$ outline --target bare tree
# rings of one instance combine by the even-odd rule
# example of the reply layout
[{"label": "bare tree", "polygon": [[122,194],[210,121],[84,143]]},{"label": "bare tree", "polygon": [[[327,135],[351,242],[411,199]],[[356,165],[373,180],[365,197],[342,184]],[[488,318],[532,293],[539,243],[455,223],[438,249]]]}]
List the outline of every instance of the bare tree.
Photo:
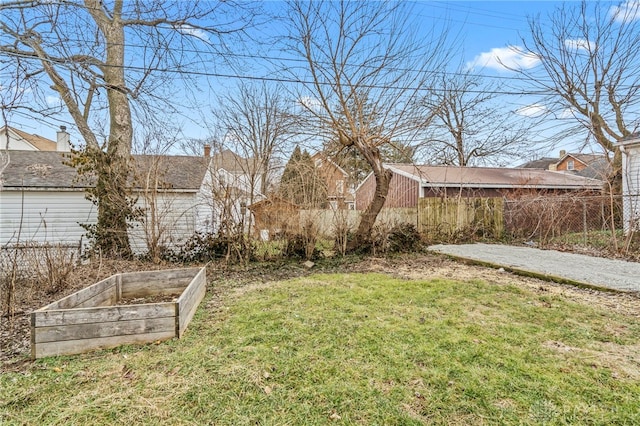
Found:
[{"label": "bare tree", "polygon": [[[17,58],[33,87],[51,86],[60,98],[66,110],[75,123],[86,144],[86,153],[76,161],[80,171],[90,172],[95,178],[95,185],[88,194],[99,207],[97,224],[94,229],[98,248],[106,255],[128,256],[131,252],[127,232],[127,220],[132,218],[134,211],[127,187],[134,130],[132,113],[137,105],[146,112],[151,104],[157,113],[160,101],[164,100],[164,106],[170,108],[176,97],[167,96],[166,70],[181,75],[198,61],[195,55],[185,51],[226,51],[225,37],[242,32],[252,15],[243,5],[232,2],[207,3],[203,2],[122,1],[103,2],[99,0],[44,2],[29,0],[15,0],[0,4],[0,33],[2,37],[0,53],[4,57]],[[202,22],[214,22],[216,26],[206,25]],[[103,136],[101,128],[109,129]]]},{"label": "bare tree", "polygon": [[425,100],[435,112],[435,119],[429,128],[433,131],[422,147],[430,160],[442,164],[464,166],[483,164],[495,164],[506,159],[522,156],[525,152],[528,132],[528,125],[521,119],[516,121],[513,114],[504,114],[503,110],[496,109],[498,88],[496,84],[486,84],[479,75],[472,74],[470,70],[465,70],[455,74],[443,74],[431,93]]},{"label": "bare tree", "polygon": [[529,20],[532,42],[523,41],[527,50],[538,58],[541,66],[526,70],[516,70],[548,95],[543,100],[548,111],[556,117],[567,117],[573,124],[564,135],[586,134],[585,141],[594,141],[603,152],[615,157],[613,172],[619,174],[620,162],[615,143],[635,132],[638,127],[640,116],[638,112],[640,81],[640,69],[637,62],[637,53],[640,48],[640,29],[637,17],[640,12],[640,3],[631,0],[613,8],[609,3],[583,1],[579,4],[565,4],[557,9],[545,19],[535,18]]},{"label": "bare tree", "polygon": [[336,138],[344,147],[354,147],[371,167],[376,181],[375,195],[371,203],[363,213],[357,230],[349,248],[354,249],[368,240],[377,216],[385,202],[392,173],[384,168],[380,148],[396,141],[411,141],[433,116],[433,111],[419,100],[424,96],[424,91],[432,84],[434,75],[441,69],[448,53],[444,50],[443,33],[434,34],[431,40],[422,38],[418,41],[413,37],[419,33],[412,23],[410,4],[404,2],[305,1],[291,0],[290,4],[290,30],[287,49],[304,60],[305,68],[293,70],[301,84],[297,95],[305,112],[314,121],[317,132],[326,139]]},{"label": "bare tree", "polygon": [[271,86],[266,83],[255,85],[240,83],[234,93],[225,95],[220,98],[215,114],[217,119],[216,124],[224,134],[222,143],[246,159],[249,169],[245,172],[250,177],[254,191],[266,195],[273,183],[272,179],[275,174],[275,168],[279,166],[275,160],[282,157],[287,150],[290,139],[294,133],[295,127],[295,120],[292,114],[288,112],[282,89],[276,85]]}]

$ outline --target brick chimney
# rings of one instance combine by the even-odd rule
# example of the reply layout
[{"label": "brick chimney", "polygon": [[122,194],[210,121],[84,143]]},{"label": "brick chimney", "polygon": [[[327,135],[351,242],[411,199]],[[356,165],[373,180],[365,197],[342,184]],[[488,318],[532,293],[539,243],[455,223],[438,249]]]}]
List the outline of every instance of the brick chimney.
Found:
[{"label": "brick chimney", "polygon": [[560,150],[559,155],[560,160],[562,158],[566,155],[566,151],[564,150]]},{"label": "brick chimney", "polygon": [[210,157],[211,150],[211,146],[209,144],[205,144],[204,147],[204,157]]},{"label": "brick chimney", "polygon": [[57,145],[56,150],[59,152],[71,152],[70,139],[70,135],[66,130],[66,126],[62,125],[57,133]]}]

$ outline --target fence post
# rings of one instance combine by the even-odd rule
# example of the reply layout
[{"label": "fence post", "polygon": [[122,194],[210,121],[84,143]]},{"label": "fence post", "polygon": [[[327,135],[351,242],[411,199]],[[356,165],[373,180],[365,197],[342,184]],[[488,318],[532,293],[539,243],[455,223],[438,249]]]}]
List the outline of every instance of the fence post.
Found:
[{"label": "fence post", "polygon": [[587,245],[587,234],[588,230],[587,223],[587,211],[586,202],[583,198],[582,202],[583,210],[583,244]]}]

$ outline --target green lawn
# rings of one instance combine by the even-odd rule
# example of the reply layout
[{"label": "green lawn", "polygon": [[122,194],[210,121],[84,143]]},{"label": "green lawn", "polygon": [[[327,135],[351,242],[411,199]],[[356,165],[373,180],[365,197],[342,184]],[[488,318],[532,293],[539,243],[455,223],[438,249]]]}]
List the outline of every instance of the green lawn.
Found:
[{"label": "green lawn", "polygon": [[132,346],[73,357],[50,358],[38,361],[25,371],[0,375],[0,424],[110,424],[321,425],[330,423],[373,425],[452,424],[640,424],[640,318],[619,315],[605,309],[567,301],[561,296],[542,296],[518,287],[477,282],[401,280],[378,274],[333,274],[319,275],[246,288],[220,306],[204,301],[183,339],[143,346]]}]

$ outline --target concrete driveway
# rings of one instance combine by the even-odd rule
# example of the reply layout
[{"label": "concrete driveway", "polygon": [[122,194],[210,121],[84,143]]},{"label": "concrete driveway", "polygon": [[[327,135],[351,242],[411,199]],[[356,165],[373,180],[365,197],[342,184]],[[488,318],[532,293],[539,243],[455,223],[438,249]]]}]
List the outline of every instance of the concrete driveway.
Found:
[{"label": "concrete driveway", "polygon": [[640,292],[640,263],[594,257],[590,256],[552,250],[543,250],[529,247],[479,243],[477,244],[449,245],[436,245],[429,247],[429,250],[476,263],[480,263],[518,273],[559,282],[623,291]]}]

